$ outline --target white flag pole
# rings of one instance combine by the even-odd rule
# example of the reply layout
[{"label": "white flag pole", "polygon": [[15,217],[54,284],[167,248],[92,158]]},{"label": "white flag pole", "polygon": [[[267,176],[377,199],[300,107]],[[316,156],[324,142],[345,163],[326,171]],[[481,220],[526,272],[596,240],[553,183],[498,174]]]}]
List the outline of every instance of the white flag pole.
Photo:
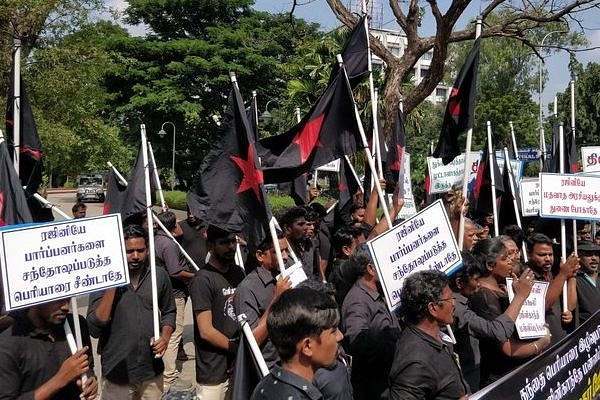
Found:
[{"label": "white flag pole", "polygon": [[21,40],[16,38],[13,41],[13,63],[14,67],[13,84],[13,99],[9,99],[9,101],[13,101],[13,129],[14,157],[13,161],[17,176],[19,176],[20,169],[19,165],[20,161],[21,131],[21,50]]},{"label": "white flag pole", "polygon": [[494,232],[495,236],[499,236],[499,228],[497,206],[496,199],[497,201],[496,192],[495,172],[494,165],[494,149],[492,141],[492,137],[491,122],[487,120],[487,130],[488,152],[488,161],[490,172],[491,193],[492,197],[492,206],[494,222]]},{"label": "white flag pole", "polygon": [[518,148],[516,140],[516,138],[514,130],[513,121],[509,121],[509,123],[511,134],[511,141],[513,148],[514,153],[515,155],[515,159],[519,160]]},{"label": "white flag pole", "polygon": [[[560,163],[559,172],[564,175],[565,171],[564,165],[565,159],[564,154],[565,146],[563,134],[563,126],[561,123],[559,126],[559,161]],[[565,219],[561,219],[560,227],[561,235],[561,261],[566,263],[566,228]],[[568,295],[567,282],[565,281],[562,292],[563,312],[568,311]]]},{"label": "white flag pole", "polygon": [[[513,202],[513,208],[515,213],[517,225],[522,229],[522,224],[521,220],[517,201],[516,196],[516,187],[514,177],[512,174],[512,170],[509,166],[506,172],[510,174],[509,177],[510,191],[512,196]],[[528,260],[525,241],[523,241],[522,246],[522,253],[525,264]],[[509,162],[509,158],[508,149],[504,146],[504,151],[505,163]]]},{"label": "white flag pole", "polygon": [[[473,128],[469,127],[467,131],[466,138],[465,154],[464,167],[464,172],[462,190],[462,195],[465,199],[465,203],[467,202],[468,194],[469,168],[469,155],[471,151],[472,143]],[[464,204],[463,206],[463,210],[461,210],[459,221],[459,225],[457,237],[458,246],[461,251],[463,247],[464,235]],[[478,17],[476,24],[476,28],[475,39],[480,38],[481,32],[482,20]]]},{"label": "white flag pole", "polygon": [[141,134],[142,157],[144,166],[145,190],[146,207],[148,231],[148,241],[150,264],[152,295],[153,319],[153,325],[154,339],[159,340],[160,336],[159,315],[159,311],[157,287],[156,261],[155,256],[155,246],[154,239],[153,220],[150,179],[148,149],[145,124],[140,124]]},{"label": "white flag pole", "polygon": [[[570,82],[570,94],[571,116],[571,131],[573,144],[575,141],[576,134],[575,117],[575,80],[573,76]],[[577,229],[576,220],[574,219],[572,220],[573,232],[573,248],[575,253],[577,254]],[[569,166],[569,172],[572,172],[570,164]],[[571,164],[576,160],[569,160]]]}]

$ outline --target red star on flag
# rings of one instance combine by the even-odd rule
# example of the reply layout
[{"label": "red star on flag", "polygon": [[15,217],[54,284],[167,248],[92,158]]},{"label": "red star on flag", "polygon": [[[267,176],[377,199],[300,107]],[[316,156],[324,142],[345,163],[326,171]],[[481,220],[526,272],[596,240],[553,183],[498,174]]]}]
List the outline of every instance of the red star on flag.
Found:
[{"label": "red star on flag", "polygon": [[458,118],[460,114],[460,102],[457,101],[457,97],[459,93],[459,89],[455,87],[453,87],[451,91],[451,92],[448,103],[448,108],[452,117],[454,118]]},{"label": "red star on flag", "polygon": [[403,147],[400,145],[396,145],[396,158],[393,163],[389,168],[393,171],[399,171],[401,167],[401,164],[403,156]]},{"label": "red star on flag", "polygon": [[305,163],[315,147],[323,147],[319,140],[319,136],[325,116],[324,113],[318,117],[308,122],[296,136],[293,141],[295,143],[299,145],[300,149],[300,157],[301,163]]},{"label": "red star on flag", "polygon": [[241,193],[249,189],[252,189],[259,202],[262,203],[260,192],[260,185],[264,183],[263,172],[255,167],[254,155],[253,149],[249,143],[247,153],[247,160],[237,156],[230,156],[230,159],[236,164],[243,174],[242,180],[238,188],[237,193]]}]

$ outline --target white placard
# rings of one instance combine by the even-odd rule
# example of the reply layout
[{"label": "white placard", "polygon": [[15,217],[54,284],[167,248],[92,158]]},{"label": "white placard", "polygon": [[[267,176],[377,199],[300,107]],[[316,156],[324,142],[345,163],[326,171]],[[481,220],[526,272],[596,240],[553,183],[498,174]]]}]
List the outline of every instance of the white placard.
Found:
[{"label": "white placard", "polygon": [[123,238],[121,217],[118,213],[104,216],[67,220],[54,223],[16,228],[0,231],[0,263],[6,309],[11,310],[127,284],[129,280],[127,261]]},{"label": "white placard", "polygon": [[519,190],[521,202],[521,208],[523,216],[537,216],[539,213],[541,199],[540,198],[540,183],[539,178],[526,178],[521,180],[519,184],[520,188]]},{"label": "white placard", "polygon": [[[462,183],[465,169],[464,167],[465,157],[464,153],[457,156],[452,162],[447,165],[443,165],[441,158],[428,157],[427,159],[430,182],[429,194],[442,193],[446,193],[455,186],[462,187]],[[469,176],[469,182],[475,179],[480,157],[480,152],[469,152],[469,163],[470,167]]]},{"label": "white placard", "polygon": [[300,261],[297,261],[292,265],[284,270],[282,274],[285,277],[289,277],[291,286],[293,288],[304,281],[308,279]]},{"label": "white placard", "polygon": [[540,194],[541,198],[540,211],[540,216],[552,218],[578,219],[593,220],[600,219],[600,176],[596,175],[581,175],[541,173],[540,176]]},{"label": "white placard", "polygon": [[588,146],[586,147],[581,147],[582,159],[582,168],[583,172],[600,172],[600,146]]},{"label": "white placard", "polygon": [[[513,176],[514,176],[516,181],[518,181],[522,178],[524,161],[515,159],[510,159],[510,166],[512,170]],[[497,161],[498,167],[501,173],[503,173],[504,163],[504,155],[502,155],[502,158],[497,157]]]},{"label": "white placard", "polygon": [[339,172],[340,163],[340,159],[337,159],[316,168],[320,171]]},{"label": "white placard", "polygon": [[[404,200],[404,204],[397,218],[400,219],[405,219],[415,215],[417,211],[412,190],[410,162],[410,153],[404,153],[403,158],[403,171],[399,175],[398,184],[401,184],[400,190],[402,190],[402,196]],[[392,204],[392,194],[388,194],[388,204]],[[402,184],[400,180],[400,179],[402,179]]]},{"label": "white placard", "polygon": [[[545,298],[549,283],[542,281],[535,281],[529,295],[521,307],[519,314],[515,322],[515,327],[520,339],[533,339],[542,337],[546,335],[545,318]],[[512,302],[514,297],[514,292],[512,286],[513,278],[506,278],[506,285],[508,293],[509,301]]]},{"label": "white placard", "polygon": [[392,310],[399,304],[400,292],[404,280],[410,273],[421,270],[436,269],[449,274],[462,265],[461,255],[445,210],[441,200],[438,200],[415,215],[373,239],[367,242],[374,263],[382,286],[388,307]]}]

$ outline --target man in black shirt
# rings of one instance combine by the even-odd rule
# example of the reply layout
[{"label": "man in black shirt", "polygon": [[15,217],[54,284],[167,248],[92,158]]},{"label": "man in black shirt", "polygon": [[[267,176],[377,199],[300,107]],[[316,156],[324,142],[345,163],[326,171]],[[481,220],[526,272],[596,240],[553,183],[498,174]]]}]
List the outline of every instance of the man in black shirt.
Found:
[{"label": "man in black shirt", "polygon": [[[90,340],[85,321],[81,321],[82,340],[84,347],[72,355],[66,337],[64,326],[67,321],[72,326],[72,316],[69,312],[69,299],[63,299],[31,307],[11,314],[14,320],[12,327],[4,332],[0,339],[0,399],[55,399],[59,400],[96,399],[98,384],[93,372],[93,359]],[[84,372],[88,375],[86,381],[82,386],[81,376]]]},{"label": "man in black shirt", "polygon": [[271,339],[279,354],[282,364],[274,366],[270,373],[262,379],[251,396],[251,400],[305,399],[312,400],[323,399],[322,394],[312,383],[315,371],[319,368],[332,366],[335,362],[338,351],[338,344],[343,337],[337,326],[339,322],[339,313],[337,305],[333,299],[325,294],[316,290],[307,288],[295,288],[282,293],[272,306],[267,322],[267,326]]},{"label": "man in black shirt", "polygon": [[91,335],[99,338],[103,380],[102,396],[104,400],[148,399],[159,400],[163,393],[163,356],[175,326],[175,305],[170,281],[165,269],[156,268],[158,300],[160,315],[160,336],[156,341],[153,335],[152,283],[148,263],[148,252],[146,231],[139,226],[129,225],[123,230],[130,278],[130,284],[125,287],[115,288],[91,295],[87,319]]},{"label": "man in black shirt", "polygon": [[321,272],[319,266],[319,254],[312,241],[306,237],[305,224],[306,226],[306,209],[303,207],[292,207],[284,212],[279,221],[286,237],[294,253],[302,263],[302,266],[308,278],[311,279],[325,280],[325,276]]},{"label": "man in black shirt", "polygon": [[207,232],[207,240],[211,256],[209,262],[197,274],[191,282],[190,291],[194,316],[194,337],[196,352],[196,367],[197,395],[204,400],[224,400],[230,391],[229,380],[237,348],[238,327],[233,301],[236,288],[243,279],[244,275],[242,268],[236,265],[234,260],[237,241],[235,233],[226,231],[213,225],[209,225]]}]

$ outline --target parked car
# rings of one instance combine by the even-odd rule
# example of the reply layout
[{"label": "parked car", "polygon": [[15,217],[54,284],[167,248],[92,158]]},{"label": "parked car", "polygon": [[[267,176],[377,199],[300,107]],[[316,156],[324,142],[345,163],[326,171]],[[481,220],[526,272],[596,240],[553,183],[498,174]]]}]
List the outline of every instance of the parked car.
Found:
[{"label": "parked car", "polygon": [[94,173],[92,174],[80,174],[78,179],[77,196],[77,201],[95,201],[104,202],[105,198],[105,184],[103,175],[99,173]]}]

